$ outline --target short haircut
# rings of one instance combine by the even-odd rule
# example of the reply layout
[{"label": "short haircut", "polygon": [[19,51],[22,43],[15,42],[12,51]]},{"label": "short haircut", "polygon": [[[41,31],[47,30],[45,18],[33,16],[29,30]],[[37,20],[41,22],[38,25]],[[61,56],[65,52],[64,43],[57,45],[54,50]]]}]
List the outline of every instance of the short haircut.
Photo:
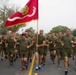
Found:
[{"label": "short haircut", "polygon": [[21,34],[21,36],[25,36],[25,34]]},{"label": "short haircut", "polygon": [[69,28],[65,30],[70,30],[71,31]]}]

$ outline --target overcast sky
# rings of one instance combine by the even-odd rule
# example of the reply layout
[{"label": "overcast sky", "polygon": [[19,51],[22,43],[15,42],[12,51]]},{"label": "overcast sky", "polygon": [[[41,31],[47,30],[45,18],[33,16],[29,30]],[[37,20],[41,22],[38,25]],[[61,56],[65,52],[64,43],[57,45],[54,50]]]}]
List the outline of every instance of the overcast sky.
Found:
[{"label": "overcast sky", "polygon": [[[53,27],[60,25],[66,26],[70,28],[76,28],[76,0],[39,0],[39,30],[42,29],[43,29],[45,33],[50,31]],[[18,5],[20,5],[20,9],[21,8],[30,0],[10,0],[10,3]],[[36,31],[36,25],[37,21],[33,21],[29,23],[28,24],[24,29],[31,27],[33,27]],[[19,33],[21,31],[20,29]]]}]

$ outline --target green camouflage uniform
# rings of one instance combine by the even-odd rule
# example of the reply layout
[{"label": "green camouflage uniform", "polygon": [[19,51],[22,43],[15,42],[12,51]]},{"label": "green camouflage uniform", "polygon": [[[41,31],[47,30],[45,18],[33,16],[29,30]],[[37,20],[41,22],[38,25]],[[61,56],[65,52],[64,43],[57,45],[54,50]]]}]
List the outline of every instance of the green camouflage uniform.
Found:
[{"label": "green camouflage uniform", "polygon": [[1,46],[1,50],[5,51],[6,49],[5,42],[6,44],[6,39],[5,38],[1,38],[2,43]]},{"label": "green camouflage uniform", "polygon": [[14,49],[15,51],[14,47],[15,43],[14,40],[9,37],[7,40],[7,45],[8,43],[7,50],[8,55],[14,54]]},{"label": "green camouflage uniform", "polygon": [[62,37],[62,40],[64,44],[63,48],[63,52],[64,58],[66,56],[70,57],[71,55],[72,46],[71,41],[75,41],[74,36],[70,35],[71,36],[65,35]]},{"label": "green camouflage uniform", "polygon": [[[30,47],[29,50],[29,56],[32,56],[32,47]],[[32,42],[32,38],[30,37],[26,38],[29,40],[29,46]]]},{"label": "green camouflage uniform", "polygon": [[[44,40],[45,42],[45,37],[42,35],[38,35],[38,45],[44,44],[43,43]],[[43,51],[44,51],[43,47],[38,47],[38,51],[39,55],[43,55]]]},{"label": "green camouflage uniform", "polygon": [[27,47],[28,45],[29,47],[30,43],[28,39],[25,40],[21,39],[20,42],[20,57],[23,58],[28,58],[29,50]]},{"label": "green camouflage uniform", "polygon": [[[43,55],[45,55],[46,57],[47,53],[47,46],[43,46]],[[48,45],[48,40],[46,40],[46,44]]]},{"label": "green camouflage uniform", "polygon": [[16,50],[20,51],[20,44],[16,44]]},{"label": "green camouflage uniform", "polygon": [[56,49],[58,57],[60,54],[62,57],[63,53],[63,47],[61,43],[61,41],[62,37],[58,37],[56,40]]},{"label": "green camouflage uniform", "polygon": [[33,40],[32,50],[35,51],[36,51],[36,42],[37,41]]},{"label": "green camouflage uniform", "polygon": [[50,52],[56,49],[54,46],[56,39],[56,37],[50,37],[49,36],[48,41],[53,43],[49,44],[49,48]]}]

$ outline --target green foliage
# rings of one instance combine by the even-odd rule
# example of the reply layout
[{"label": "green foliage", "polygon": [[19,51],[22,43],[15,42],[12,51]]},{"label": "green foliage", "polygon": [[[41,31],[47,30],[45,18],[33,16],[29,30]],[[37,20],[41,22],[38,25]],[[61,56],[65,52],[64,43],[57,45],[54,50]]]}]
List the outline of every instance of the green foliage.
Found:
[{"label": "green foliage", "polygon": [[[6,0],[0,0],[0,5],[1,3],[0,8],[0,33],[4,32],[6,30],[7,30],[10,31],[14,31],[15,32],[19,30],[19,28],[24,26],[26,25],[20,25],[8,28],[7,29],[5,27],[5,23],[8,18],[14,13],[17,11],[18,11],[19,7],[14,5],[15,4],[11,5],[8,4],[9,0],[8,1]],[[4,29],[5,29],[5,30],[2,30]]]},{"label": "green foliage", "polygon": [[32,33],[30,34],[35,34],[35,30],[31,27],[25,30],[25,32],[31,31],[30,32]]},{"label": "green foliage", "polygon": [[59,25],[59,26],[52,28],[53,29],[49,32],[56,33],[60,32],[64,33],[68,27]]},{"label": "green foliage", "polygon": [[75,28],[72,32],[73,35],[76,36],[76,30]]}]

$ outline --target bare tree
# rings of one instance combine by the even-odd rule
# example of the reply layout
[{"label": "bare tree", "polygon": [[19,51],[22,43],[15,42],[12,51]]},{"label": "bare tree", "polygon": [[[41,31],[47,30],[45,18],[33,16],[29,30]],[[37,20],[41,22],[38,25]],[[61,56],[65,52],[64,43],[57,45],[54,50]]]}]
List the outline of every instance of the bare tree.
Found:
[{"label": "bare tree", "polygon": [[[19,8],[20,7],[13,4],[9,4],[9,1],[11,0],[0,0],[0,33],[8,31],[7,30],[5,27],[6,20],[14,13],[17,11],[18,11]],[[14,30],[17,31],[19,29],[20,25],[19,27],[8,28],[8,30]],[[17,29],[17,30],[16,30],[16,29]]]}]

